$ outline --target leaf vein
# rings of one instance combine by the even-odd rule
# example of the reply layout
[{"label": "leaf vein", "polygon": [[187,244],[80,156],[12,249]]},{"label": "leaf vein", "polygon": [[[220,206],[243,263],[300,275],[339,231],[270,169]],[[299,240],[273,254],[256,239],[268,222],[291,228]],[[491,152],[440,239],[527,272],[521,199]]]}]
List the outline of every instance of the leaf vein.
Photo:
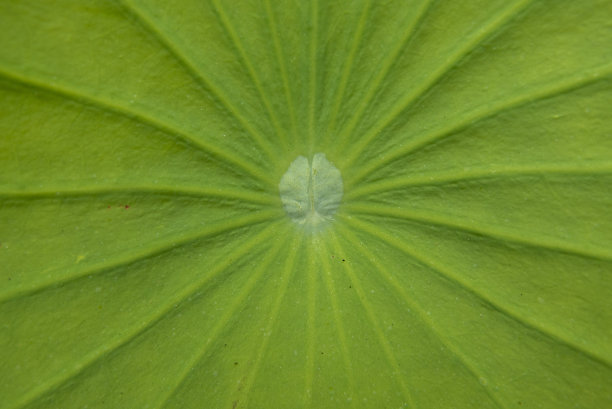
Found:
[{"label": "leaf vein", "polygon": [[219,264],[207,275],[187,288],[167,303],[157,309],[150,317],[135,328],[131,328],[129,332],[124,332],[124,336],[111,344],[102,347],[88,355],[82,362],[58,376],[43,383],[39,386],[30,390],[28,394],[23,396],[13,409],[22,408],[41,399],[47,394],[51,393],[62,385],[73,379],[99,361],[124,347],[141,335],[175,310],[175,305],[195,294],[212,279],[231,265],[234,259],[246,253],[259,244],[265,243],[267,239],[275,233],[273,227],[276,225],[272,225],[259,232],[250,240],[229,255],[226,261]]},{"label": "leaf vein", "polygon": [[250,175],[261,181],[273,186],[277,183],[265,173],[260,167],[250,164],[247,160],[221,148],[213,146],[185,132],[179,130],[142,112],[124,107],[105,100],[100,97],[94,97],[54,84],[50,84],[19,74],[10,72],[0,67],[0,77],[10,82],[21,84],[28,87],[41,90],[58,96],[65,99],[72,101],[123,117],[127,118],[162,132],[193,147],[197,150],[221,159],[233,164],[244,170]]},{"label": "leaf vein", "polygon": [[269,159],[273,159],[275,155],[274,149],[258,131],[249,123],[235,106],[230,101],[230,100],[214,82],[208,78],[204,74],[172,41],[168,35],[159,28],[159,26],[152,18],[148,17],[129,0],[118,0],[126,11],[132,15],[139,21],[143,28],[153,35],[183,66],[203,88],[210,91],[225,108],[241,125],[251,136],[258,146],[267,155]]},{"label": "leaf vein", "polygon": [[[358,296],[358,298],[363,307],[376,335],[378,341],[382,348],[386,358],[394,373],[396,379],[401,389],[403,396],[408,401],[410,408],[416,408],[412,394],[409,388],[405,373],[401,369],[398,362],[392,347],[389,341],[382,330],[376,315],[368,301],[364,291],[349,262],[344,264],[344,268]],[[346,254],[339,242],[335,233],[330,233],[334,251],[338,254]]]},{"label": "leaf vein", "polygon": [[612,369],[612,363],[606,358],[586,349],[574,341],[565,339],[562,335],[556,333],[552,330],[541,325],[497,302],[482,292],[472,286],[460,277],[446,269],[432,259],[420,255],[408,245],[387,233],[383,232],[376,226],[370,223],[342,216],[348,224],[352,224],[356,228],[365,233],[370,234],[378,238],[404,253],[411,258],[430,269],[439,276],[449,280],[468,293],[479,299],[487,305],[503,314],[515,322],[528,329],[539,333],[551,340],[579,354],[592,361],[604,366],[609,369]]}]

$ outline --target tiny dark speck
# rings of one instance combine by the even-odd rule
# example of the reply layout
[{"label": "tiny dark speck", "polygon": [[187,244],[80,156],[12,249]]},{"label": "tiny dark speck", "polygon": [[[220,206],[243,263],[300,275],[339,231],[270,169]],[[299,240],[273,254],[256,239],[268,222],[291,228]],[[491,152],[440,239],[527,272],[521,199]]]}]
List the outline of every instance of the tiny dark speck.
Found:
[{"label": "tiny dark speck", "polygon": [[342,259],[342,262],[345,262],[345,259]]},{"label": "tiny dark speck", "polygon": [[234,365],[238,365],[238,362],[234,362]]},{"label": "tiny dark speck", "polygon": [[125,205],[125,209],[128,209],[130,206],[129,205]]}]

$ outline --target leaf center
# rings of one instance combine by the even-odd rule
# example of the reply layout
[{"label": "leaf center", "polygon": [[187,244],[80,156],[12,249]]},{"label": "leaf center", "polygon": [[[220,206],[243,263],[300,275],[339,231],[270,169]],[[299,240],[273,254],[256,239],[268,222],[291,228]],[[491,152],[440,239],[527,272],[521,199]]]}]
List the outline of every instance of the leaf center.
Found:
[{"label": "leaf center", "polygon": [[311,228],[318,228],[332,219],[340,204],[343,194],[343,184],[340,172],[322,153],[316,153],[310,162],[305,156],[299,156],[292,162],[279,183],[279,190],[284,209],[292,220],[298,224]]}]

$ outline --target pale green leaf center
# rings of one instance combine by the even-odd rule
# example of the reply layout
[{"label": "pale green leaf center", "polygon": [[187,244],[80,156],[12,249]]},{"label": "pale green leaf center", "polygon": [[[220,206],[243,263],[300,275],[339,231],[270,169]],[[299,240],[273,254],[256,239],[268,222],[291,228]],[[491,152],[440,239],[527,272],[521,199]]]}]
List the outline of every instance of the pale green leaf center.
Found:
[{"label": "pale green leaf center", "polygon": [[310,162],[305,156],[298,156],[290,165],[288,169],[281,179],[279,186],[279,190],[284,209],[294,222],[309,227],[319,227],[326,222],[332,219],[340,204],[343,194],[343,184],[340,172],[322,153],[316,153]]}]

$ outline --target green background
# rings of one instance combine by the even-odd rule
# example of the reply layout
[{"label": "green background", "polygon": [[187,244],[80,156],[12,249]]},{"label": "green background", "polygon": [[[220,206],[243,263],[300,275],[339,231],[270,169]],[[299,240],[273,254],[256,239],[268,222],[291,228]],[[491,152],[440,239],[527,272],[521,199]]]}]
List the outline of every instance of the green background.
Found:
[{"label": "green background", "polygon": [[[612,2],[608,0],[247,0],[0,0],[0,409],[35,408],[612,408]],[[285,215],[278,192],[280,178],[297,155],[311,156],[320,151],[343,173],[344,197],[335,219],[317,233],[303,231]]]}]

